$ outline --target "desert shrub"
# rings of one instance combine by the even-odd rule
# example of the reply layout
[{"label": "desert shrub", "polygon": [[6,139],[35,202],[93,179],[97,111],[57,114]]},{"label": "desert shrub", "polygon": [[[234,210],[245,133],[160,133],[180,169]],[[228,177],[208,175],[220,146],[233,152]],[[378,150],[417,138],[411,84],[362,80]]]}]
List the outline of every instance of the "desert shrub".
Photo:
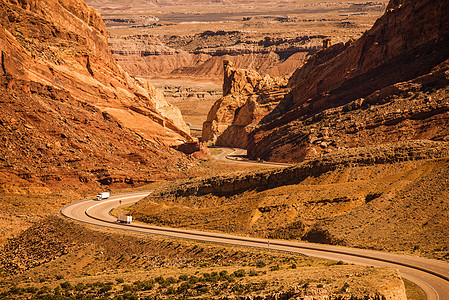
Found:
[{"label": "desert shrub", "polygon": [[135,291],[135,287],[132,286],[127,284],[124,284],[122,287],[122,291],[125,292],[131,292]]},{"label": "desert shrub", "polygon": [[33,293],[33,294],[38,292],[39,289],[35,287],[26,287],[25,289],[24,287],[24,292],[29,293]]},{"label": "desert shrub", "polygon": [[99,293],[103,294],[109,292],[111,289],[112,291],[112,285],[105,285],[99,289]]},{"label": "desert shrub", "polygon": [[253,290],[255,291],[267,289],[266,288],[268,284],[268,281],[266,280],[262,280],[261,282],[257,283],[256,282],[253,286]]},{"label": "desert shrub", "polygon": [[267,264],[263,261],[257,261],[256,264],[257,267],[260,268],[267,266],[265,265]]},{"label": "desert shrub", "polygon": [[210,287],[207,285],[197,285],[195,288],[199,294],[209,293],[208,292],[210,291]]},{"label": "desert shrub", "polygon": [[189,277],[189,283],[194,284],[198,283],[200,280],[197,276],[192,275],[192,276]]},{"label": "desert shrub", "polygon": [[54,294],[56,295],[60,295],[61,288],[59,287],[61,286],[58,286],[54,288]]},{"label": "desert shrub", "polygon": [[135,295],[131,293],[126,293],[124,294],[119,296],[113,299],[122,300],[138,300],[139,298]]},{"label": "desert shrub", "polygon": [[258,272],[255,270],[250,270],[249,272],[249,276],[258,276]]},{"label": "desert shrub", "polygon": [[246,289],[247,290],[245,285],[237,283],[235,284],[231,287],[231,291],[237,294],[241,294],[245,293]]},{"label": "desert shrub", "polygon": [[182,281],[187,281],[188,279],[188,275],[184,274],[182,274],[179,276],[179,280]]},{"label": "desert shrub", "polygon": [[231,277],[226,271],[224,272],[220,272],[220,274],[218,278],[218,281],[228,281],[228,282],[236,280],[233,278],[235,277]]},{"label": "desert shrub", "polygon": [[275,265],[270,267],[270,271],[279,271],[280,270],[280,266],[279,265]]},{"label": "desert shrub", "polygon": [[64,276],[62,275],[57,275],[55,276],[56,280],[60,280],[64,278]]},{"label": "desert shrub", "polygon": [[241,278],[239,277],[245,277],[246,275],[246,271],[244,269],[240,269],[235,271],[232,273],[235,277]]},{"label": "desert shrub", "polygon": [[60,284],[60,285],[62,289],[68,290],[72,289],[72,285],[67,281]]},{"label": "desert shrub", "polygon": [[84,283],[80,282],[81,283],[76,284],[75,289],[77,291],[84,291],[82,290],[86,289],[86,285]]},{"label": "desert shrub", "polygon": [[163,285],[165,282],[165,278],[164,280],[163,276],[159,276],[155,278],[155,280],[159,285]]},{"label": "desert shrub", "polygon": [[[135,281],[133,284],[136,290],[144,291],[153,289],[155,284],[154,280],[150,279],[152,280],[140,281]],[[165,284],[165,281],[164,282]]]},{"label": "desert shrub", "polygon": [[116,282],[120,284],[123,283],[124,283],[124,279],[122,278],[116,278]]},{"label": "desert shrub", "polygon": [[298,266],[294,263],[291,263],[293,264],[289,267],[292,269],[296,269],[297,267]]},{"label": "desert shrub", "polygon": [[166,280],[166,282],[170,285],[175,283],[178,281],[173,277],[168,277]]},{"label": "desert shrub", "polygon": [[168,287],[165,293],[167,295],[171,295],[175,294],[176,290],[173,286],[169,286],[171,287]]},{"label": "desert shrub", "polygon": [[12,286],[14,287],[11,287],[9,291],[8,290],[7,294],[18,295],[23,294],[23,290],[20,288],[16,286]]},{"label": "desert shrub", "polygon": [[219,281],[221,277],[220,276],[217,272],[211,272],[213,273],[208,274],[210,273],[204,273],[203,275],[204,281],[209,282],[217,282]]},{"label": "desert shrub", "polygon": [[193,288],[193,284],[189,282],[184,282],[176,289],[176,293],[178,294],[187,293],[189,289],[192,289]]}]

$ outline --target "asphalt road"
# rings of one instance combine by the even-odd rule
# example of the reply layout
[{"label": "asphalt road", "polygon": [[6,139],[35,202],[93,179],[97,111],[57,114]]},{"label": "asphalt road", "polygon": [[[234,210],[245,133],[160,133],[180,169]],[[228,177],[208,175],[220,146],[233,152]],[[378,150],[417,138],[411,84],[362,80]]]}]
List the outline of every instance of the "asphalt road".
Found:
[{"label": "asphalt road", "polygon": [[218,160],[235,163],[242,164],[258,165],[262,166],[279,167],[286,167],[293,166],[292,164],[272,162],[265,161],[263,162],[252,160],[246,159],[247,150],[245,149],[234,148],[220,147],[214,147],[213,149],[221,150],[221,153],[211,156]]},{"label": "asphalt road", "polygon": [[231,235],[169,228],[150,226],[136,223],[128,224],[120,224],[116,222],[116,218],[110,215],[110,211],[117,206],[133,203],[147,196],[151,192],[139,192],[119,195],[115,195],[104,201],[85,200],[74,203],[63,208],[60,212],[65,216],[75,220],[95,225],[125,230],[203,241],[271,249],[305,254],[311,256],[364,265],[393,267],[398,269],[402,277],[414,282],[424,290],[428,300],[449,300],[449,264],[445,262],[413,256],[335,246],[298,242],[291,242],[276,240],[270,240]]}]

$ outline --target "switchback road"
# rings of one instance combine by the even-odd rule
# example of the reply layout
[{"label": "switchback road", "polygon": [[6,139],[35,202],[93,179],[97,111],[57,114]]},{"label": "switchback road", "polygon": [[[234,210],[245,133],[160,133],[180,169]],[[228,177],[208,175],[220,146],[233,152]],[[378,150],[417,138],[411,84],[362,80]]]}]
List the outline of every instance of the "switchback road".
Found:
[{"label": "switchback road", "polygon": [[402,277],[414,282],[424,290],[428,300],[449,300],[449,264],[445,262],[413,256],[335,246],[298,242],[292,242],[277,240],[270,240],[231,235],[151,226],[137,223],[131,224],[118,224],[114,216],[110,215],[110,211],[117,206],[134,203],[146,196],[151,192],[140,192],[113,196],[109,199],[101,201],[85,200],[74,203],[63,208],[60,212],[65,216],[75,220],[95,225],[125,230],[196,240],[210,242],[262,248],[299,253],[312,256],[363,265],[382,266],[397,268]]}]

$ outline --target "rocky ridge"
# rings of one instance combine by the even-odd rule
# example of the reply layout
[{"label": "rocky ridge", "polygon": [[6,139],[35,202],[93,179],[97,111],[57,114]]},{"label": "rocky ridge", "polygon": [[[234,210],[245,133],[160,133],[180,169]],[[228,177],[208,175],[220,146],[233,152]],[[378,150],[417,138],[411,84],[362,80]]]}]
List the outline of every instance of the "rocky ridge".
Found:
[{"label": "rocky ridge", "polygon": [[250,134],[248,149],[249,156],[253,158],[262,157],[269,160],[284,161],[301,161],[341,147],[352,147],[423,138],[445,141],[448,137],[447,125],[448,113],[448,63],[449,53],[446,46],[449,39],[449,22],[445,16],[449,9],[448,2],[442,1],[414,0],[416,1],[391,1],[384,16],[357,41],[338,44],[320,52],[294,73],[289,82],[292,92],[282,100],[276,109],[261,121],[257,129]]},{"label": "rocky ridge", "polygon": [[216,101],[209,112],[206,120],[203,124],[202,139],[203,142],[211,142],[221,146],[229,146],[242,148],[246,148],[248,133],[256,123],[271,111],[288,91],[285,78],[278,78],[267,75],[263,77],[255,71],[251,70],[235,68],[231,62],[225,60],[223,64],[224,70],[223,97]]},{"label": "rocky ridge", "polygon": [[[247,191],[255,189],[261,191],[287,185],[300,183],[309,177],[317,177],[340,168],[354,166],[369,166],[381,164],[391,164],[397,162],[405,162],[409,161],[446,158],[449,157],[449,144],[445,142],[421,141],[409,141],[382,145],[340,150],[322,156],[322,157],[300,163],[294,166],[275,170],[267,170],[254,173],[244,173],[202,178],[191,181],[187,180],[181,183],[177,182],[152,194],[148,199],[160,197],[165,198],[196,196],[200,196],[210,194],[227,197]],[[140,201],[138,205],[144,205],[144,201]]]}]

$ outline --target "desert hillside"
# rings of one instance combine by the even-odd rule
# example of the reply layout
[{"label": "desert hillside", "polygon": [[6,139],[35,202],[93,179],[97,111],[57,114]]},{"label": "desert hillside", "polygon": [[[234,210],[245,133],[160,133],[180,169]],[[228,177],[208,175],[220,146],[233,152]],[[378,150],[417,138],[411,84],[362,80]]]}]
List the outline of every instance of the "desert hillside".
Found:
[{"label": "desert hillside", "polygon": [[416,1],[391,1],[384,16],[357,41],[338,44],[319,52],[293,74],[289,82],[292,92],[281,101],[274,111],[260,122],[258,128],[249,135],[248,156],[280,161],[300,161],[318,156],[323,153],[346,147],[357,147],[382,143],[417,139],[448,140],[448,96],[449,22],[446,16],[449,11],[448,1],[414,0]]},{"label": "desert hillside", "polygon": [[288,168],[197,179],[174,184],[162,189],[133,206],[133,215],[140,220],[157,225],[233,233],[248,234],[264,238],[300,240],[382,250],[401,251],[449,260],[449,243],[447,231],[449,212],[447,177],[449,150],[447,143],[419,141],[390,144],[347,150],[340,150]]},{"label": "desert hillside", "polygon": [[[0,0],[0,223],[0,298],[10,299],[289,299],[406,299],[406,287],[421,300],[424,292],[413,284],[402,279],[398,269],[355,265],[275,250],[269,240],[265,249],[219,244],[134,232],[119,222],[122,213],[133,214],[133,222],[249,235],[272,239],[289,239],[411,253],[444,260],[449,260],[447,226],[449,214],[448,194],[449,148],[446,138],[447,49],[442,47],[447,41],[446,3],[438,0],[391,1],[385,16],[355,42],[386,8],[386,0],[375,2],[294,0],[290,1],[204,0],[186,1],[90,0],[104,15],[80,0]],[[248,166],[213,160],[208,149],[194,138],[179,109],[170,104],[149,79],[133,75],[161,76],[162,80],[207,79],[213,86],[202,85],[204,96],[183,84],[164,89],[166,93],[218,98],[215,79],[224,74],[223,96],[210,112],[210,137],[223,145],[249,145],[249,156],[301,163],[285,168],[273,168],[258,162]],[[60,209],[75,201],[101,210],[117,228],[97,226],[76,216],[90,217],[86,207],[62,218]],[[100,190],[113,192],[108,202],[91,200]],[[339,72],[342,64],[349,67],[346,80]],[[383,132],[374,125],[359,122],[364,118],[382,126]],[[334,46],[322,43],[331,33]],[[224,157],[225,152],[212,148],[211,153]],[[309,133],[306,144],[298,134]],[[364,128],[371,130],[352,138]],[[122,193],[141,191],[140,196]],[[274,76],[294,72],[292,77]],[[151,195],[129,207],[144,195]],[[290,116],[305,116],[300,121]]]},{"label": "desert hillside", "polygon": [[[447,166],[449,63],[448,41],[449,37],[449,23],[446,17],[449,7],[446,1],[415,0],[411,1],[391,1],[385,13],[359,40],[334,45],[319,52],[293,74],[287,86],[291,90],[268,115],[248,128],[248,154],[250,158],[287,162],[302,162],[296,166],[278,171],[269,171],[205,178],[176,184],[148,197],[133,208],[133,215],[145,222],[170,226],[249,234],[261,237],[295,239],[383,250],[404,251],[448,260],[447,217],[449,209],[447,198]],[[252,71],[236,69],[225,66],[224,97],[214,104],[204,128],[219,136],[212,137],[218,142],[229,137],[226,130],[237,127],[239,118],[251,116],[244,104],[248,96],[260,100],[266,91],[255,89],[261,79]]]}]

